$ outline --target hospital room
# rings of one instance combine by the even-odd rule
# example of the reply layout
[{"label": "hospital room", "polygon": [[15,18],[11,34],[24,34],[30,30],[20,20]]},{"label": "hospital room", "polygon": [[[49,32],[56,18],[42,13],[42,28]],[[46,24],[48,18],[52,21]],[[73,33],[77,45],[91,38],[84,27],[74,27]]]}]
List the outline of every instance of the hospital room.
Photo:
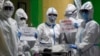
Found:
[{"label": "hospital room", "polygon": [[99,20],[100,16],[99,14],[100,12],[99,4],[100,6],[99,0],[0,0],[0,56],[100,56],[100,18]]}]

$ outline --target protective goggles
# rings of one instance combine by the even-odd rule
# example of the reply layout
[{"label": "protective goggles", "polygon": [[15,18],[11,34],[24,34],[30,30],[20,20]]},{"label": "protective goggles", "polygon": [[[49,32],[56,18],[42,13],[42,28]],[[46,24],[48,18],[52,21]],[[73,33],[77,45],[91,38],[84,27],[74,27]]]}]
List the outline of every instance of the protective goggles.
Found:
[{"label": "protective goggles", "polygon": [[9,11],[13,10],[13,7],[9,6],[5,6],[4,8],[3,6],[3,10],[11,10]]},{"label": "protective goggles", "polygon": [[22,17],[21,16],[20,20],[26,20],[26,18]]},{"label": "protective goggles", "polygon": [[89,13],[89,10],[83,9],[84,10],[80,10],[80,14],[85,13]]},{"label": "protective goggles", "polygon": [[69,16],[75,13],[77,11],[75,10],[73,11],[67,11],[64,16]]},{"label": "protective goggles", "polygon": [[52,16],[52,15],[57,17],[57,14],[50,14],[52,13],[48,14],[48,16]]}]

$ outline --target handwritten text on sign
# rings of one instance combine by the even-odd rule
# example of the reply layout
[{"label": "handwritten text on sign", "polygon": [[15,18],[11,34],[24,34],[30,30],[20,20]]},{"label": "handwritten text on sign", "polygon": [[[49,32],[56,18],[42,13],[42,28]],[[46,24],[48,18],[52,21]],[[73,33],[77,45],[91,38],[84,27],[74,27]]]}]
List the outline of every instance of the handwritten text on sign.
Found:
[{"label": "handwritten text on sign", "polygon": [[60,25],[63,31],[65,31],[69,32],[73,30],[74,28],[72,21],[68,19],[63,19],[65,20],[61,20]]}]

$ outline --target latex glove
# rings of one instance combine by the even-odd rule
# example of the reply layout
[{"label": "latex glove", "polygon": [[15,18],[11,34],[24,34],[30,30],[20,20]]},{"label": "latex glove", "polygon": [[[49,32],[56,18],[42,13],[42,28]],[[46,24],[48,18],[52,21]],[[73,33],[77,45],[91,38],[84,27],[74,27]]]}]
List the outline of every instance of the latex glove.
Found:
[{"label": "latex glove", "polygon": [[80,27],[78,25],[78,23],[74,23],[74,27],[76,28]]},{"label": "latex glove", "polygon": [[69,47],[75,49],[77,49],[77,46],[73,44],[70,44]]},{"label": "latex glove", "polygon": [[38,37],[38,34],[36,33],[35,32],[34,36],[37,40]]},{"label": "latex glove", "polygon": [[21,32],[18,32],[18,36],[20,40],[21,34],[22,36]]}]

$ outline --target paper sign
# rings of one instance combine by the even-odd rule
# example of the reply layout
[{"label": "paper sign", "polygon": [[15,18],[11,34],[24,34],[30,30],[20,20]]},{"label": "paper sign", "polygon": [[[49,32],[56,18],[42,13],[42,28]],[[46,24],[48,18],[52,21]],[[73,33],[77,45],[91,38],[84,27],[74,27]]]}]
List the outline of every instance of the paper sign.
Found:
[{"label": "paper sign", "polygon": [[31,27],[24,27],[20,28],[21,35],[20,40],[28,40],[28,41],[32,40],[36,40],[35,37],[34,37],[37,32],[37,30],[35,28]]},{"label": "paper sign", "polygon": [[62,31],[69,32],[77,31],[75,29],[72,21],[68,19],[63,19],[65,20],[61,20],[60,25],[62,29]]}]

